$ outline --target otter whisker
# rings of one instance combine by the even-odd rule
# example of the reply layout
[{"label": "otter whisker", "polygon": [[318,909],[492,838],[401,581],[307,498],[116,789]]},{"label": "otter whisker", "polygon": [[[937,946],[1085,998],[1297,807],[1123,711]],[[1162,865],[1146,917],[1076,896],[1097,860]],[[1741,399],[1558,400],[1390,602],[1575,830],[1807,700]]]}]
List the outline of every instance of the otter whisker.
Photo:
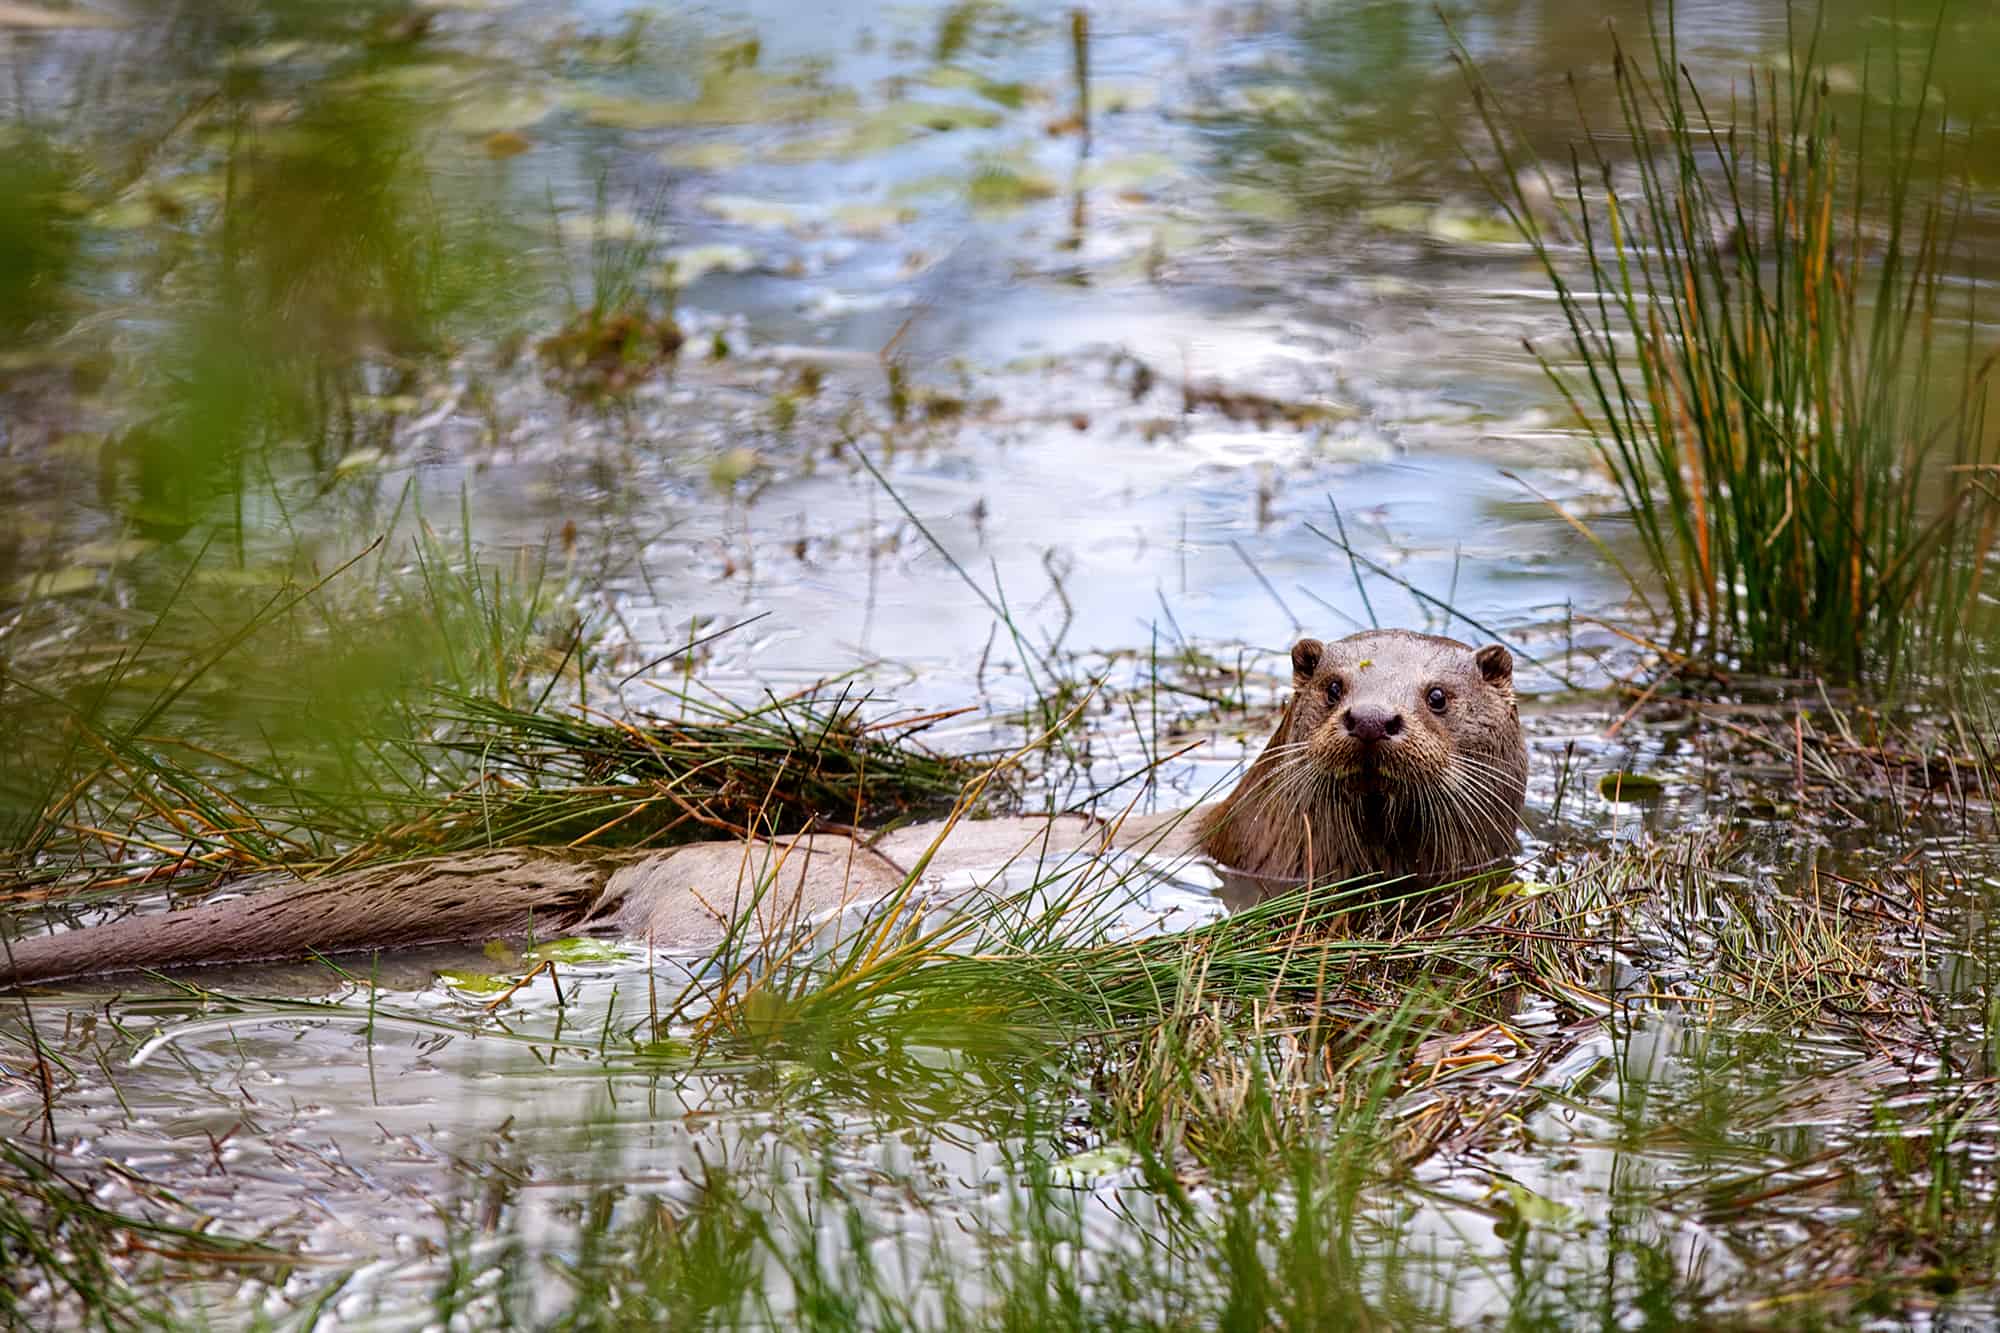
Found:
[{"label": "otter whisker", "polygon": [[1490,832],[1497,829],[1493,813],[1484,805],[1485,792],[1466,786],[1454,776],[1442,786],[1454,811],[1460,818],[1454,823],[1454,835],[1457,840],[1457,860],[1461,865],[1478,858],[1484,850],[1484,839],[1473,836],[1481,824]]},{"label": "otter whisker", "polygon": [[1245,787],[1250,795],[1258,800],[1259,804],[1285,807],[1288,803],[1286,794],[1299,778],[1299,765],[1295,762],[1281,762],[1272,765],[1253,780],[1246,780]]},{"label": "otter whisker", "polygon": [[1518,781],[1518,774],[1480,756],[1465,754],[1461,754],[1454,759],[1457,765],[1484,775],[1504,779],[1510,782]]},{"label": "otter whisker", "polygon": [[1469,752],[1460,752],[1454,756],[1453,761],[1455,765],[1478,769],[1491,775],[1516,780],[1519,776],[1515,771],[1505,768],[1486,756]]},{"label": "otter whisker", "polygon": [[1447,794],[1454,810],[1469,820],[1475,818],[1487,827],[1489,831],[1497,827],[1492,813],[1484,803],[1484,794],[1466,786],[1456,777],[1450,777],[1441,786],[1441,790]]},{"label": "otter whisker", "polygon": [[[1519,807],[1494,787],[1481,785],[1454,778],[1452,783],[1470,800],[1475,800],[1492,809],[1496,815],[1505,814],[1509,825],[1517,825],[1519,821]],[[1476,771],[1465,776],[1478,776]],[[1511,776],[1504,774],[1497,774],[1493,776]]]},{"label": "otter whisker", "polygon": [[[1455,813],[1455,793],[1448,787],[1439,786],[1425,789],[1424,798],[1428,825],[1445,830],[1443,854],[1436,868],[1442,874],[1463,860],[1463,845],[1459,821],[1454,818],[1439,817],[1441,813],[1447,815]],[[1446,807],[1442,813],[1437,809],[1440,805]]]},{"label": "otter whisker", "polygon": [[1513,844],[1513,828],[1481,793],[1461,788],[1453,791],[1452,798],[1468,830],[1483,825],[1486,837],[1476,841],[1468,835],[1458,857],[1459,863],[1467,865],[1473,862],[1489,862],[1501,855]]},{"label": "otter whisker", "polygon": [[1276,798],[1294,778],[1296,772],[1301,766],[1298,761],[1281,759],[1265,767],[1260,757],[1259,763],[1245,779],[1239,790],[1254,795],[1261,795],[1267,798]]},{"label": "otter whisker", "polygon": [[1492,807],[1497,816],[1504,813],[1509,824],[1518,824],[1518,805],[1510,787],[1504,794],[1497,784],[1498,780],[1510,776],[1505,774],[1490,774],[1476,767],[1469,766],[1450,779],[1452,785],[1468,798]]},{"label": "otter whisker", "polygon": [[1293,764],[1293,779],[1283,790],[1295,808],[1303,808],[1306,797],[1311,796],[1330,775],[1321,765],[1308,761],[1298,761]]}]

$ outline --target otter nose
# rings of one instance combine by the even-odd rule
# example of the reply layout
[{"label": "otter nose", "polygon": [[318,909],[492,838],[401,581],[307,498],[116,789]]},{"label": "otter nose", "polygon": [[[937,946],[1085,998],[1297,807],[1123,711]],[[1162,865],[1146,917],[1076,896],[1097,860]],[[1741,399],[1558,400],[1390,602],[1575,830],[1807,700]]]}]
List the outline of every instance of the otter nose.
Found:
[{"label": "otter nose", "polygon": [[1341,719],[1347,731],[1359,741],[1376,742],[1398,735],[1405,724],[1400,713],[1381,706],[1355,705],[1344,712]]}]

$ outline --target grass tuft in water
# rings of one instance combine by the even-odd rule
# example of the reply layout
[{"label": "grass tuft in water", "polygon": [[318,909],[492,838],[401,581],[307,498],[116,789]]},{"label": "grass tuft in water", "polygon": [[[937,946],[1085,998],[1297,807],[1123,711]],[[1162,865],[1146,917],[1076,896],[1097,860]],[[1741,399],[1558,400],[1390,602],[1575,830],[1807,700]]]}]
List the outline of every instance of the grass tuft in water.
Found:
[{"label": "grass tuft in water", "polygon": [[706,839],[889,825],[920,815],[943,815],[982,767],[977,758],[933,753],[912,738],[943,715],[867,717],[870,696],[845,690],[825,695],[810,691],[751,705],[681,692],[675,716],[636,714],[618,717],[506,704],[474,693],[445,696],[430,719],[447,738],[430,748],[461,765],[467,785],[380,841],[389,848],[407,843],[438,849],[515,844],[653,846]]},{"label": "grass tuft in water", "polygon": [[[598,664],[598,633],[538,560],[508,571],[487,566],[420,524],[401,570],[388,565],[385,542],[304,585],[273,571],[261,607],[242,613],[239,580],[212,581],[213,563],[197,553],[146,622],[128,623],[116,608],[50,604],[47,623],[78,627],[0,662],[0,737],[14,761],[0,777],[0,901],[206,887],[226,877],[284,866],[299,870],[504,845],[655,846],[726,837],[885,825],[949,812],[988,766],[980,756],[938,754],[918,742],[918,733],[956,713],[894,714],[837,680],[785,697],[741,702],[707,691],[691,672],[677,681],[662,714],[594,710],[583,690]],[[1017,774],[988,775],[976,810],[1006,802]],[[558,707],[558,685],[575,675],[575,694]]]},{"label": "grass tuft in water", "polygon": [[1992,357],[1974,360],[1975,310],[1955,279],[1967,259],[1965,198],[1919,176],[1923,164],[1949,156],[1948,123],[1925,104],[1929,65],[1909,84],[1892,58],[1886,86],[1866,88],[1857,111],[1830,89],[1814,32],[1784,70],[1753,74],[1725,104],[1710,101],[1681,62],[1670,5],[1652,31],[1650,73],[1613,40],[1620,123],[1608,134],[1591,126],[1559,178],[1523,147],[1462,45],[1457,50],[1505,176],[1487,181],[1540,261],[1568,323],[1573,363],[1530,349],[1596,442],[1628,509],[1678,641],[1759,668],[1814,668],[1839,677],[1888,683],[1910,669],[1940,671],[1963,660],[1991,618],[1977,614],[2000,507],[1990,476],[1997,454],[1985,417]]}]

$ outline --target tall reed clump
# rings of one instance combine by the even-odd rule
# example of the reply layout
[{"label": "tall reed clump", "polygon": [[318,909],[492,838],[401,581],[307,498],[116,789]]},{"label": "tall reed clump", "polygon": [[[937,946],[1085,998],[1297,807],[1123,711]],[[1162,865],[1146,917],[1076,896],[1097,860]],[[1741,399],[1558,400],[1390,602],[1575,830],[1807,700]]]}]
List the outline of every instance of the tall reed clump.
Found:
[{"label": "tall reed clump", "polygon": [[1832,90],[1815,31],[1784,69],[1755,73],[1722,104],[1704,94],[1679,59],[1671,5],[1653,29],[1651,74],[1617,47],[1613,75],[1622,124],[1609,136],[1588,128],[1555,181],[1509,126],[1461,44],[1456,52],[1505,175],[1487,180],[1553,283],[1575,355],[1563,365],[1529,347],[1598,444],[1661,586],[1676,642],[1757,669],[1810,670],[1886,685],[1908,670],[1938,672],[1964,660],[1982,625],[1983,575],[2000,509],[1984,406],[1993,357],[1976,358],[1972,304],[1963,284],[1965,202],[1923,164],[1945,158],[1947,122],[1925,108],[1929,76],[1872,60],[1859,98]]}]

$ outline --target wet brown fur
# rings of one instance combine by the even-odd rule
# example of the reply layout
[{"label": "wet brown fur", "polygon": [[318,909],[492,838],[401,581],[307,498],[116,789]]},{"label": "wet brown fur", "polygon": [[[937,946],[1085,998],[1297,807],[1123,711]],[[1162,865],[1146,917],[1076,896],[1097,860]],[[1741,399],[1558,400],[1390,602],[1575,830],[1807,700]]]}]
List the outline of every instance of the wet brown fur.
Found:
[{"label": "wet brown fur", "polygon": [[582,920],[618,863],[541,849],[520,849],[428,858],[353,871],[206,903],[186,911],[138,915],[85,929],[13,940],[0,947],[0,981],[15,983],[195,963],[245,962],[418,946],[462,940],[563,932]]}]

